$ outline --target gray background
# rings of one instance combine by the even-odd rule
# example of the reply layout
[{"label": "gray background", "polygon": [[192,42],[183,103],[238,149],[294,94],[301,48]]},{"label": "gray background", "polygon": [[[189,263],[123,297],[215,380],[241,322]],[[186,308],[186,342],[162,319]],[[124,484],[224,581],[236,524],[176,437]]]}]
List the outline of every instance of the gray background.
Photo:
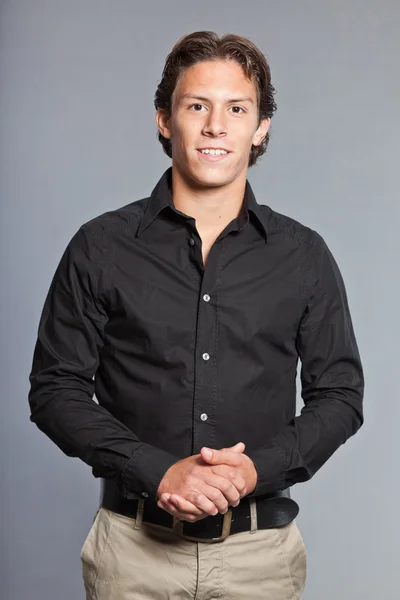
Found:
[{"label": "gray background", "polygon": [[269,56],[278,102],[268,154],[248,174],[259,200],[315,228],[326,239],[338,261],[345,280],[366,376],[365,425],[309,482],[295,486],[291,492],[302,508],[297,521],[307,545],[309,569],[305,600],[398,599],[398,565],[400,556],[398,454],[395,432],[400,417],[398,376],[399,302],[398,196],[399,22],[400,10],[398,1],[288,1],[150,2],[83,0],[12,0],[0,2],[0,90],[1,306],[1,530],[0,593],[2,600],[70,600],[84,597],[78,555],[98,504],[99,483],[85,464],[65,457],[28,419],[28,379],[39,317],[52,276],[67,242],[82,223],[103,212],[148,195],[169,162],[156,139],[153,97],[167,53],[180,35],[202,29],[248,35]]}]

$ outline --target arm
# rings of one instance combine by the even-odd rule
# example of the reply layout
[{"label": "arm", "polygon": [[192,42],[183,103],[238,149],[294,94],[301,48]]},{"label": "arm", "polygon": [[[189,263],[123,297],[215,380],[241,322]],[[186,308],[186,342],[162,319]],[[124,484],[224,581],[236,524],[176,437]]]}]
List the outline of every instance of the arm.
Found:
[{"label": "arm", "polygon": [[363,371],[353,330],[344,283],[335,260],[321,237],[317,236],[319,248],[317,263],[318,278],[301,319],[297,337],[297,349],[302,365],[301,370],[302,396],[305,405],[299,415],[276,435],[266,447],[248,454],[255,464],[258,475],[257,484],[253,496],[287,488],[297,483],[309,480],[341,445],[363,425],[362,403],[364,387]]},{"label": "arm", "polygon": [[99,362],[99,356],[103,343],[103,333],[107,320],[107,309],[102,297],[102,290],[106,285],[106,266],[100,267],[99,252],[93,240],[89,241],[82,227],[73,237],[65,250],[52,280],[40,320],[30,379],[29,403],[31,410],[31,419],[67,456],[78,457],[92,467],[94,477],[119,478],[128,492],[139,498],[143,492],[155,499],[159,484],[166,470],[180,458],[140,441],[134,433],[93,400],[94,390],[94,378]]}]

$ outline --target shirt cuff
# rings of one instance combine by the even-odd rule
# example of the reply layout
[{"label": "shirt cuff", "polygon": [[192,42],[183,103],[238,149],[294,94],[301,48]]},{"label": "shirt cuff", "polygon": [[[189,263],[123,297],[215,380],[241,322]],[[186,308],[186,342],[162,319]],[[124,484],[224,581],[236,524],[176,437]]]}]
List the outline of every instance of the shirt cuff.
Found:
[{"label": "shirt cuff", "polygon": [[143,497],[157,501],[157,493],[159,485],[166,471],[174,464],[181,459],[174,456],[165,451],[151,445],[143,443],[140,447],[127,462],[121,474],[121,481],[128,492],[133,492]]},{"label": "shirt cuff", "polygon": [[257,472],[257,483],[255,488],[252,493],[248,494],[249,497],[258,496],[286,489],[287,485],[285,478],[288,465],[288,460],[284,451],[277,443],[273,443],[270,447],[259,449],[253,452],[246,452],[247,455],[253,462]]}]

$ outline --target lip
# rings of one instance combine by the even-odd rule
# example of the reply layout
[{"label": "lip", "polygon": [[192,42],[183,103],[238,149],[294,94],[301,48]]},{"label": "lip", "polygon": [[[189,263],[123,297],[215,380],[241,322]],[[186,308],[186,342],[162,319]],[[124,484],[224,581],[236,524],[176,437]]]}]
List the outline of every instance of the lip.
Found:
[{"label": "lip", "polygon": [[201,158],[209,162],[214,162],[222,160],[227,158],[231,152],[231,151],[227,150],[223,148],[215,148],[207,147],[207,148],[212,149],[219,149],[224,150],[228,153],[226,154],[220,155],[216,155],[204,154],[200,151],[206,148],[197,149],[197,151]]}]

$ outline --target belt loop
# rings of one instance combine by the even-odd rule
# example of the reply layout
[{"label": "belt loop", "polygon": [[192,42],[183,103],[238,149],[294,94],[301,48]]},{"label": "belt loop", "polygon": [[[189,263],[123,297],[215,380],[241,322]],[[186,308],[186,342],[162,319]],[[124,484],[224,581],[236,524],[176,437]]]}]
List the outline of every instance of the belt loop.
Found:
[{"label": "belt loop", "polygon": [[183,531],[184,523],[181,521],[175,516],[173,516],[173,530],[176,534],[181,535],[183,534]]},{"label": "belt loop", "polygon": [[249,498],[250,508],[250,514],[251,522],[250,533],[255,533],[257,530],[257,525],[258,527],[257,520],[257,516],[256,499],[255,497],[251,497]]},{"label": "belt loop", "polygon": [[138,501],[136,517],[134,529],[138,530],[141,528],[142,520],[143,520],[144,504],[145,501],[140,499]]}]

